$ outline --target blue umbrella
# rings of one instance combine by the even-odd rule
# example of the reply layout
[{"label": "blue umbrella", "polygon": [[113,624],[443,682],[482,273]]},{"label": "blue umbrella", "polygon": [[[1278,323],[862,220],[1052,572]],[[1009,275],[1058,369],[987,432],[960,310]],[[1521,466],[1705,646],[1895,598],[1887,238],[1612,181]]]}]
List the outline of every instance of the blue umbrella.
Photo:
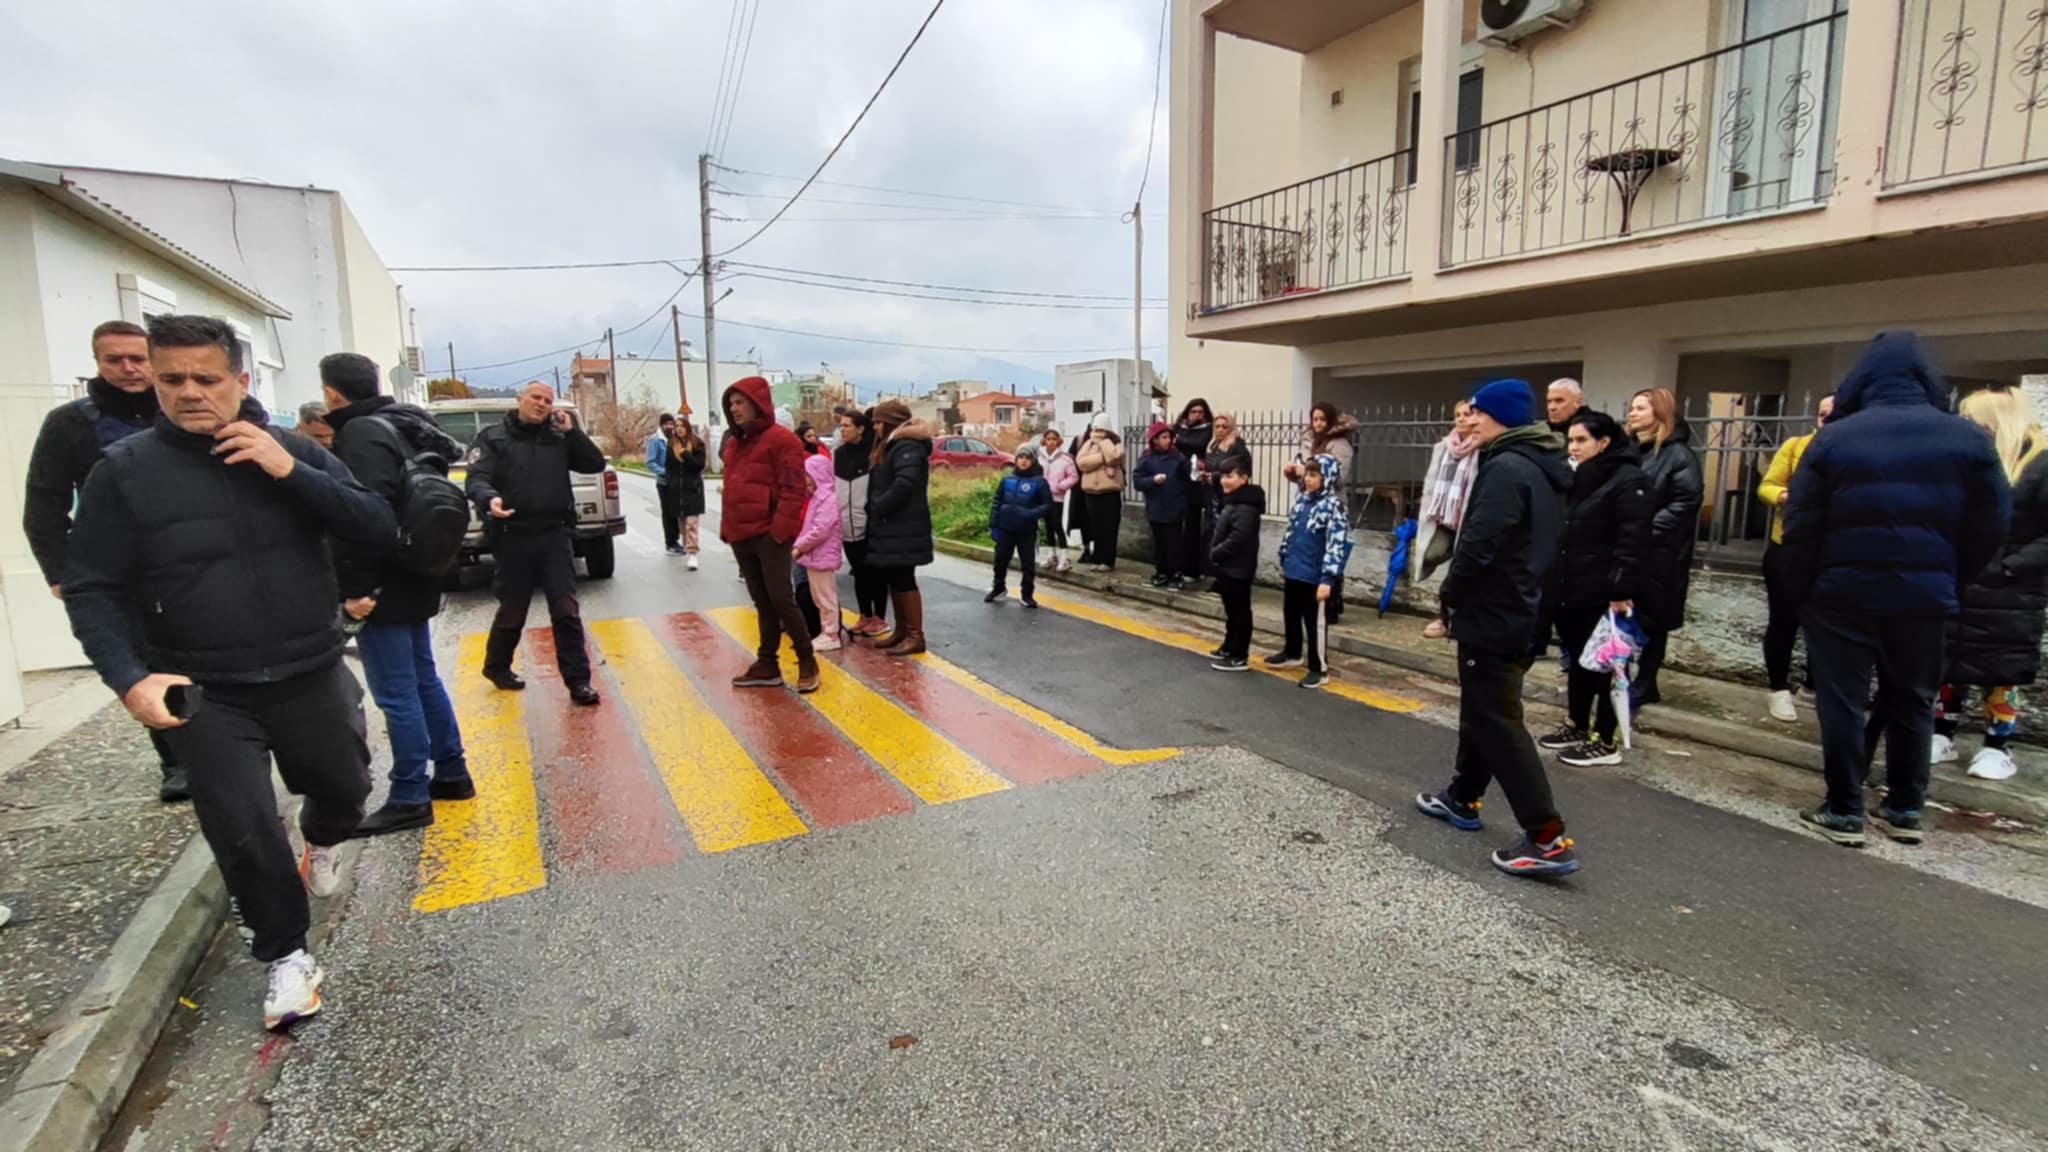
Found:
[{"label": "blue umbrella", "polygon": [[1388,577],[1379,601],[1379,615],[1383,617],[1391,606],[1396,586],[1402,574],[1408,570],[1410,546],[1418,530],[1417,522],[1412,518],[1401,523],[1395,531],[1393,552],[1389,562]]}]

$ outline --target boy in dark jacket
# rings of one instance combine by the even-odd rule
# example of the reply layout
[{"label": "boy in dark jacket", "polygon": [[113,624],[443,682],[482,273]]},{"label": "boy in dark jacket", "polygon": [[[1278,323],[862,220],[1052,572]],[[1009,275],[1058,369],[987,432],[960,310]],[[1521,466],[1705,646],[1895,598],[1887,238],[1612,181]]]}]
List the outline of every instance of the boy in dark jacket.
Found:
[{"label": "boy in dark jacket", "polygon": [[1481,387],[1472,400],[1482,455],[1441,594],[1457,644],[1461,698],[1455,777],[1441,792],[1416,796],[1419,810],[1465,831],[1481,830],[1480,800],[1492,781],[1499,783],[1524,834],[1519,843],[1493,854],[1492,863],[1507,874],[1534,877],[1562,876],[1580,868],[1572,843],[1556,810],[1547,777],[1525,724],[1522,697],[1546,576],[1559,551],[1565,497],[1572,475],[1562,452],[1562,439],[1538,421],[1533,393],[1523,380],[1498,380]]},{"label": "boy in dark jacket", "polygon": [[1265,661],[1270,668],[1308,667],[1300,687],[1311,690],[1323,687],[1329,681],[1324,661],[1329,620],[1325,608],[1342,578],[1352,545],[1338,481],[1342,466],[1333,456],[1319,455],[1308,461],[1279,552],[1284,581],[1285,648]]},{"label": "boy in dark jacket", "polygon": [[1026,444],[1017,449],[1014,473],[1003,479],[997,489],[991,507],[990,529],[995,548],[992,589],[983,602],[994,603],[1006,597],[1008,569],[1013,553],[1020,559],[1022,602],[1026,608],[1035,608],[1035,553],[1040,521],[1053,507],[1050,483],[1039,466],[1037,446]]},{"label": "boy in dark jacket", "polygon": [[1252,583],[1257,569],[1261,517],[1266,503],[1263,490],[1249,481],[1248,470],[1241,461],[1231,459],[1217,479],[1224,496],[1216,517],[1209,557],[1210,568],[1225,611],[1226,625],[1224,643],[1213,652],[1212,669],[1233,673],[1248,671],[1253,621],[1251,606]]},{"label": "boy in dark jacket", "polygon": [[1155,587],[1185,588],[1181,573],[1183,566],[1184,526],[1192,483],[1190,462],[1177,448],[1173,429],[1163,422],[1154,422],[1148,431],[1146,452],[1131,469],[1132,480],[1144,500],[1154,544],[1155,574],[1150,583]]}]

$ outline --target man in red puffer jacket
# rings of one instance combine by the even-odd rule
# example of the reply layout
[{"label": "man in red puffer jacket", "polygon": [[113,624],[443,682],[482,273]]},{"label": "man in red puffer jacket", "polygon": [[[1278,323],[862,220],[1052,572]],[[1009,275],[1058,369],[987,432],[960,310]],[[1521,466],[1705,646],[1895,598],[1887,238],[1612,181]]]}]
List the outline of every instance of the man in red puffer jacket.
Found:
[{"label": "man in red puffer jacket", "polygon": [[784,686],[778,658],[783,632],[788,633],[799,659],[798,692],[811,693],[818,689],[819,675],[809,633],[795,599],[792,577],[792,544],[798,535],[809,498],[803,464],[806,449],[794,433],[776,423],[768,381],[760,376],[741,378],[724,393],[723,402],[732,426],[720,450],[723,469],[721,539],[731,547],[757,613],[760,641],[755,662],[732,680],[736,688]]}]

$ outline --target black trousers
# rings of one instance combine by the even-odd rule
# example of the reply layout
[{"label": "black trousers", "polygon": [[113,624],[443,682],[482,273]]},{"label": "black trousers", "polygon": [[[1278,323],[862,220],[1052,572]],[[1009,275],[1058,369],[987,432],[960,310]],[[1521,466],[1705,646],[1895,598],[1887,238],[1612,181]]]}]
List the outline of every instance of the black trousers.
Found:
[{"label": "black trousers", "polygon": [[1560,606],[1556,611],[1556,629],[1561,638],[1568,664],[1567,681],[1568,717],[1573,727],[1590,733],[1604,742],[1611,742],[1617,733],[1618,721],[1610,695],[1612,674],[1588,670],[1580,666],[1578,659],[1606,611],[1603,607],[1577,608]]},{"label": "black trousers", "polygon": [[1791,669],[1800,623],[1791,590],[1787,588],[1782,545],[1768,544],[1761,559],[1767,597],[1767,625],[1763,640],[1764,658],[1770,689],[1789,690],[1792,686]]},{"label": "black trousers", "polygon": [[1808,607],[1802,616],[1821,732],[1828,809],[1838,815],[1859,817],[1864,813],[1865,727],[1872,673],[1877,673],[1880,697],[1869,718],[1882,717],[1886,742],[1888,805],[1896,811],[1917,812],[1922,807],[1929,777],[1934,708],[1944,668],[1945,622],[1942,618],[1875,617]]},{"label": "black trousers", "polygon": [[206,684],[204,701],[186,725],[167,731],[168,739],[185,765],[196,816],[243,920],[254,933],[252,953],[259,961],[273,961],[304,947],[310,909],[297,861],[278,810],[271,779],[272,758],[289,792],[305,797],[298,821],[306,842],[327,847],[345,841],[361,820],[371,784],[361,686],[340,660],[323,670],[264,686]]},{"label": "black trousers", "polygon": [[[1209,493],[1206,488],[1199,488],[1190,495],[1189,507],[1180,524],[1180,537],[1184,544],[1207,540],[1210,536],[1205,530]],[[1189,579],[1199,578],[1205,569],[1203,548],[1183,546],[1179,570]]]},{"label": "black trousers", "polygon": [[1121,492],[1089,493],[1084,496],[1088,521],[1088,537],[1094,562],[1112,568],[1116,565],[1123,511],[1123,498]]},{"label": "black trousers", "polygon": [[1153,562],[1157,576],[1170,579],[1179,576],[1184,566],[1183,525],[1182,521],[1150,522],[1153,547]]},{"label": "black trousers", "polygon": [[678,493],[667,480],[658,480],[657,485],[665,546],[673,550],[680,545],[681,518],[678,513],[679,504]]},{"label": "black trousers", "polygon": [[558,669],[566,685],[587,685],[592,677],[575,585],[573,544],[566,526],[535,531],[506,530],[498,533],[491,547],[497,564],[493,584],[499,606],[486,644],[485,673],[509,672],[536,587],[545,595],[553,631]]},{"label": "black trousers", "polygon": [[731,547],[756,612],[759,635],[757,659],[772,662],[778,661],[783,633],[788,632],[795,651],[801,659],[812,656],[811,638],[796,598],[792,575],[793,561],[789,545],[776,542],[771,536],[763,534],[732,543]]},{"label": "black trousers", "polygon": [[1226,655],[1234,659],[1245,660],[1249,658],[1253,629],[1252,596],[1253,586],[1251,581],[1218,575],[1215,579],[1215,587],[1222,601],[1225,614],[1225,635],[1222,647]]},{"label": "black trousers", "polygon": [[1522,690],[1532,659],[1527,655],[1508,657],[1458,644],[1460,693],[1459,738],[1451,793],[1459,802],[1469,804],[1482,798],[1491,782],[1498,782],[1518,823],[1532,839],[1547,841],[1563,830],[1541,759],[1526,728]]},{"label": "black trousers", "polygon": [[164,731],[153,730],[148,731],[162,770],[165,775],[179,765],[174,747]]},{"label": "black trousers", "polygon": [[1319,585],[1286,579],[1283,590],[1284,655],[1303,657],[1310,671],[1323,671],[1329,619],[1326,609],[1316,598]]},{"label": "black trousers", "polygon": [[1007,578],[1013,554],[1017,559],[1021,569],[1021,590],[1026,597],[1032,596],[1035,590],[1037,534],[1035,530],[1019,534],[999,532],[995,545],[993,576],[993,589],[1003,590],[1007,588]]},{"label": "black trousers", "polygon": [[1063,505],[1056,500],[1050,507],[1044,518],[1044,530],[1047,547],[1058,549],[1067,547],[1067,536],[1063,521]]},{"label": "black trousers", "polygon": [[856,609],[861,617],[879,619],[885,617],[889,598],[887,582],[880,571],[867,564],[867,545],[865,540],[844,542],[843,548],[848,560],[854,584]]},{"label": "black trousers", "polygon": [[916,578],[916,569],[913,565],[875,569],[875,579],[886,594],[906,594],[920,590]]},{"label": "black trousers", "polygon": [[1658,676],[1667,654],[1669,631],[1655,630],[1645,627],[1646,640],[1638,662],[1636,677],[1632,687],[1638,695],[1658,692]]},{"label": "black trousers", "polygon": [[[807,570],[792,559],[790,570],[792,593],[805,627],[805,635],[814,640],[821,635],[825,625],[819,609],[811,592]],[[836,630],[841,622],[833,621],[833,626]]]}]

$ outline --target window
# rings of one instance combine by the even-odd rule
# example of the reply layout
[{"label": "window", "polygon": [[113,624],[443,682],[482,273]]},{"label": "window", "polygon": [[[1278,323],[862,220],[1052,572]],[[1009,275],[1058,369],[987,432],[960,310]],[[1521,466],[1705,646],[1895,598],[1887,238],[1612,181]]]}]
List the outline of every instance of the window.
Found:
[{"label": "window", "polygon": [[433,414],[434,421],[441,429],[457,441],[467,447],[473,442],[479,430],[479,414],[474,412],[438,412]]},{"label": "window", "polygon": [[966,441],[957,438],[945,440],[942,450],[949,452],[961,453],[967,451],[966,446]]},{"label": "window", "polygon": [[1475,69],[1460,76],[1458,87],[1456,115],[1457,140],[1455,163],[1460,170],[1479,164],[1481,140],[1479,130],[1483,121],[1483,69]]},{"label": "window", "polygon": [[[1401,100],[1396,119],[1396,151],[1401,154],[1398,177],[1404,185],[1413,185],[1419,176],[1416,150],[1421,134],[1421,59],[1416,57],[1403,62],[1400,68]],[[1481,138],[1478,130],[1483,122],[1483,68],[1472,68],[1461,73],[1457,88],[1455,165],[1462,170],[1479,164]]]},{"label": "window", "polygon": [[1095,406],[1093,401],[1085,400],[1079,400],[1072,403],[1072,412],[1076,415],[1082,415],[1094,413]]},{"label": "window", "polygon": [[993,455],[997,454],[995,450],[987,444],[978,440],[966,440],[967,450],[977,454],[986,455]]}]

